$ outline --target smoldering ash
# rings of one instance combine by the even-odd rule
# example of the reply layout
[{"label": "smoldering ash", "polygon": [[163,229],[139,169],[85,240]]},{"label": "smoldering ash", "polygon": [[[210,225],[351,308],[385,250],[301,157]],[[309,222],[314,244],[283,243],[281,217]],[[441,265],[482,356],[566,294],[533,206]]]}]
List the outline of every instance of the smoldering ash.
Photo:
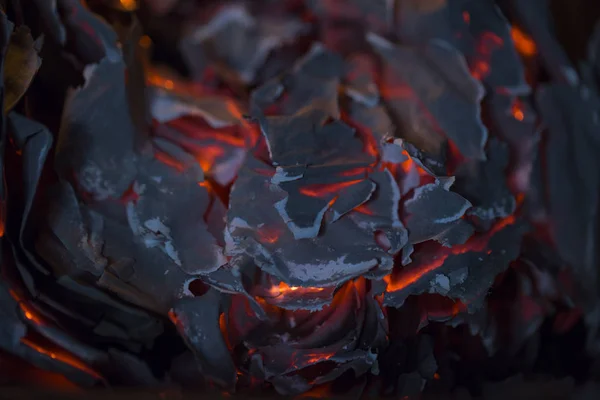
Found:
[{"label": "smoldering ash", "polygon": [[[555,36],[546,1],[441,0],[203,1],[128,1],[26,0],[12,3],[0,15],[3,108],[0,143],[0,255],[0,384],[25,384],[39,380],[48,388],[132,387],[186,389],[248,394],[389,396],[395,398],[444,395],[460,388],[485,397],[495,380],[496,390],[525,390],[528,384],[551,393],[560,385],[536,377],[576,374],[589,380],[598,349],[598,191],[599,30],[591,37],[587,59],[576,68]],[[565,361],[555,344],[567,334],[579,361]]]}]

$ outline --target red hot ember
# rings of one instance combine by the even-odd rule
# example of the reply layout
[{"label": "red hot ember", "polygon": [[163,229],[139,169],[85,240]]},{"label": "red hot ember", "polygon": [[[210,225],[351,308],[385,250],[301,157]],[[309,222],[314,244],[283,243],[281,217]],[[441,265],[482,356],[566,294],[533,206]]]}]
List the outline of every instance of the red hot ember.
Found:
[{"label": "red hot ember", "polygon": [[[593,380],[598,354],[598,259],[594,245],[598,231],[597,127],[600,29],[591,37],[588,60],[576,70],[540,13],[543,2],[476,0],[220,1],[124,1],[30,0],[12,3],[0,13],[3,109],[0,142],[0,384],[24,384],[36,379],[50,389],[77,390],[93,387],[165,387],[249,394],[259,393],[327,397],[350,393],[397,398],[442,397],[458,389],[485,396],[493,380],[516,392],[526,384],[549,390],[539,375]],[[564,337],[569,339],[569,355],[560,350]],[[4,359],[17,363],[14,371],[6,371]],[[515,382],[514,373],[524,374],[528,380]]]}]

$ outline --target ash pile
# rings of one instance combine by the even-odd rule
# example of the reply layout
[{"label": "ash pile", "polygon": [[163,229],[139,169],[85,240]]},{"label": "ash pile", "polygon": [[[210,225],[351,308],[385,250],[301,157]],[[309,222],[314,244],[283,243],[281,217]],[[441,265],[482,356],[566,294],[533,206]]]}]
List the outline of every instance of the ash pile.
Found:
[{"label": "ash pile", "polygon": [[0,385],[7,388],[32,384],[58,391],[118,388],[271,396],[494,399],[502,397],[578,398],[595,393],[600,376],[599,199],[600,23],[586,40],[585,58],[577,61],[557,35],[549,1],[437,0],[279,0],[245,1],[23,0],[0,3],[0,32],[3,106],[0,142]]}]

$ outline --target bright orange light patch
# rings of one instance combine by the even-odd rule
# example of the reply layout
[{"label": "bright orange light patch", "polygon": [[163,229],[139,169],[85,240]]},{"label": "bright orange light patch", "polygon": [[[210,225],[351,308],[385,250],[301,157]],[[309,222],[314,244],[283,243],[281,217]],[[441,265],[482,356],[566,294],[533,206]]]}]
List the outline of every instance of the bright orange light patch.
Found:
[{"label": "bright orange light patch", "polygon": [[275,297],[282,296],[290,292],[307,293],[305,294],[322,292],[325,288],[315,287],[302,287],[290,286],[284,282],[280,282],[279,285],[272,286],[269,290],[269,294]]},{"label": "bright orange light patch", "polygon": [[519,121],[523,121],[524,119],[524,114],[522,104],[520,100],[519,99],[515,99],[511,107],[511,112],[514,118]]},{"label": "bright orange light patch", "polygon": [[120,0],[120,3],[123,8],[128,11],[132,11],[136,10],[138,6],[137,1],[138,0]]},{"label": "bright orange light patch", "polygon": [[516,49],[522,56],[529,57],[534,56],[537,52],[537,47],[534,41],[522,31],[516,27],[511,27],[511,36],[515,44]]},{"label": "bright orange light patch", "polygon": [[273,243],[277,242],[280,236],[280,232],[275,230],[266,228],[264,226],[260,229],[259,229],[258,233],[260,237],[261,241],[273,244]]},{"label": "bright orange light patch", "polygon": [[293,366],[302,367],[302,366],[311,365],[326,361],[335,355],[335,353],[303,353],[293,352],[292,357],[290,364]]}]

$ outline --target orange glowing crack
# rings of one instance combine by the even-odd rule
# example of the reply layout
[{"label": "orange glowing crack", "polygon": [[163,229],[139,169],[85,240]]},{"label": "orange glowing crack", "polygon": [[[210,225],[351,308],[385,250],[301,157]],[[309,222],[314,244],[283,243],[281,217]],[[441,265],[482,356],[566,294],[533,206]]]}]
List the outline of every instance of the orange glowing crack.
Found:
[{"label": "orange glowing crack", "polygon": [[[515,222],[516,218],[513,216],[509,216],[496,224],[491,230],[484,234],[477,237],[473,237],[464,244],[447,249],[443,247],[444,253],[430,263],[413,268],[405,268],[396,276],[388,275],[383,279],[387,284],[386,291],[391,292],[402,290],[417,282],[426,275],[442,266],[447,258],[451,255],[457,255],[469,252],[483,252],[490,238],[498,232]],[[491,249],[488,253],[490,255]]]},{"label": "orange glowing crack", "polygon": [[352,210],[361,214],[372,216],[376,214],[375,213],[364,205],[365,204],[361,204]]},{"label": "orange glowing crack", "polygon": [[424,169],[415,162],[408,152],[404,149],[403,148],[402,153],[407,159],[401,163],[400,164],[400,168],[401,167],[405,174],[407,174],[411,172],[411,170],[416,169],[420,176],[425,176],[429,175]]},{"label": "orange glowing crack", "polygon": [[358,175],[362,175],[365,176],[367,172],[367,168],[365,167],[358,167],[352,169],[346,170],[339,173],[338,172],[338,176],[342,177],[346,177]]},{"label": "orange glowing crack", "polygon": [[284,296],[292,292],[296,292],[299,294],[306,294],[322,292],[325,288],[317,287],[302,287],[290,286],[284,282],[280,282],[279,285],[274,285],[270,287],[268,291],[271,296],[276,297]]},{"label": "orange glowing crack", "polygon": [[304,187],[299,189],[300,193],[306,196],[313,197],[321,197],[332,194],[336,193],[343,189],[354,185],[362,181],[361,179],[357,180],[353,180],[344,182],[329,184],[320,184],[308,185]]},{"label": "orange glowing crack", "polygon": [[223,338],[227,347],[230,351],[233,351],[233,347],[229,340],[229,337],[227,327],[227,321],[225,313],[221,313],[219,317],[219,327]]},{"label": "orange glowing crack", "polygon": [[321,353],[323,354],[315,353],[302,353],[298,354],[297,352],[293,352],[290,361],[290,365],[294,367],[302,367],[315,364],[326,361],[335,355],[335,353]]},{"label": "orange glowing crack", "polygon": [[51,351],[35,343],[31,340],[27,338],[23,337],[20,341],[22,344],[50,358],[58,361],[68,365],[83,372],[96,378],[97,379],[101,379],[100,375],[90,368],[84,363],[71,355],[64,352]]},{"label": "orange glowing crack", "polygon": [[154,154],[154,155],[156,159],[164,164],[173,168],[182,173],[185,169],[182,163],[172,157],[166,153],[159,151],[155,149]]},{"label": "orange glowing crack", "polygon": [[537,48],[535,42],[528,36],[522,31],[518,28],[513,26],[511,29],[511,36],[517,50],[521,55],[527,57],[534,56],[537,52]]},{"label": "orange glowing crack", "polygon": [[[228,127],[216,129],[208,126],[206,122],[200,122],[198,117],[189,116],[179,118],[169,121],[166,125],[184,133],[185,135],[195,139],[200,139],[213,140],[223,144],[230,145],[234,147],[244,148],[246,145],[246,138],[237,134],[238,127]],[[236,110],[233,114],[242,116],[235,103],[228,101],[226,106]],[[243,128],[250,130],[251,127],[248,124],[242,123]],[[199,151],[204,151],[204,146]]]}]

